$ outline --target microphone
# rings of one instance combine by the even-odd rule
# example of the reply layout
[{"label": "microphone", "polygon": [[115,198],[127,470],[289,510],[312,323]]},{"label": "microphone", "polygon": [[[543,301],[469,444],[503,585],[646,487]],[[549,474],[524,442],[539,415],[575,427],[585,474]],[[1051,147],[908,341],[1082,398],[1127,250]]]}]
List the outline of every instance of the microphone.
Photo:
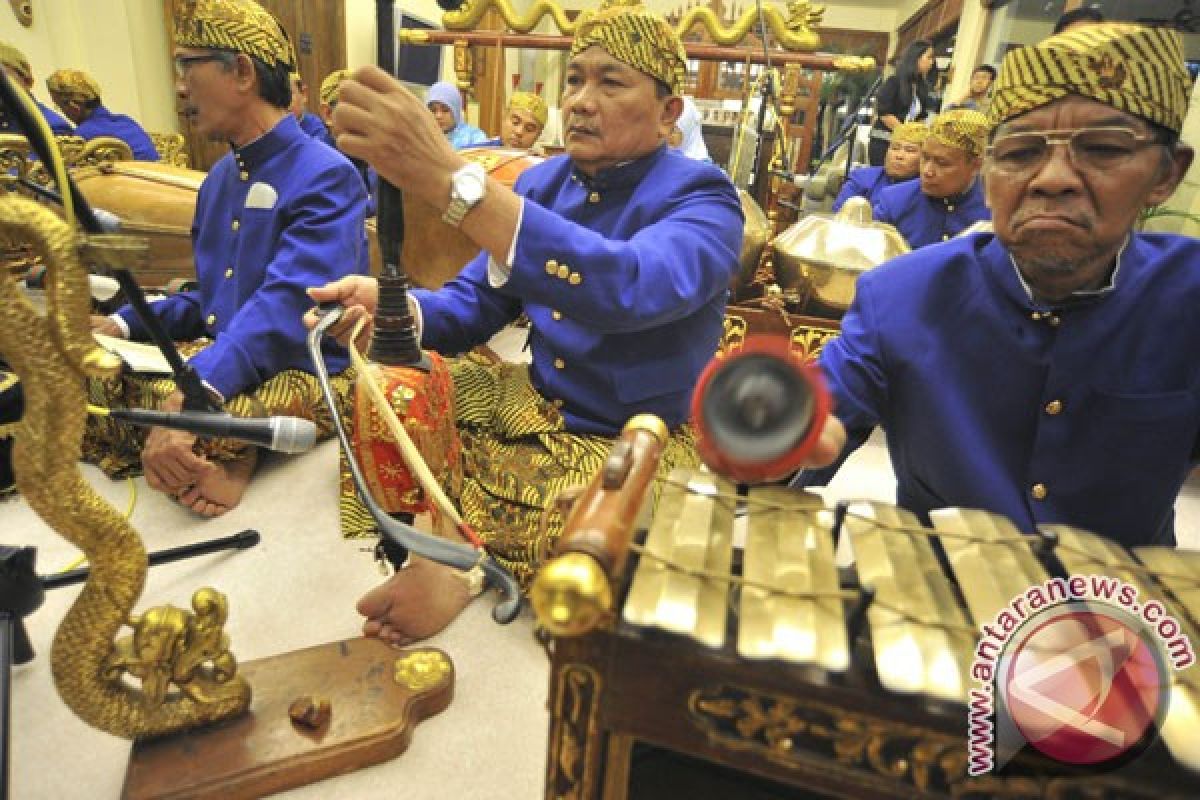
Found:
[{"label": "microphone", "polygon": [[[91,211],[101,230],[98,232],[110,234],[121,232],[121,221],[119,216],[114,213],[99,207],[92,207]],[[56,191],[40,184],[26,177],[18,177],[17,180],[22,186],[41,198],[62,206],[62,196]]]},{"label": "microphone", "polygon": [[701,374],[693,398],[691,415],[697,434],[697,449],[703,461],[713,470],[739,483],[772,482],[797,471],[817,442],[831,408],[831,400],[818,369],[793,352],[787,339],[780,336],[747,337],[742,350],[713,360]]},{"label": "microphone", "polygon": [[296,417],[280,416],[261,418],[242,418],[219,412],[186,411],[170,412],[139,409],[109,409],[107,415],[118,421],[145,427],[160,427],[186,431],[210,437],[238,439],[282,453],[301,453],[315,446],[317,429],[312,421]]}]

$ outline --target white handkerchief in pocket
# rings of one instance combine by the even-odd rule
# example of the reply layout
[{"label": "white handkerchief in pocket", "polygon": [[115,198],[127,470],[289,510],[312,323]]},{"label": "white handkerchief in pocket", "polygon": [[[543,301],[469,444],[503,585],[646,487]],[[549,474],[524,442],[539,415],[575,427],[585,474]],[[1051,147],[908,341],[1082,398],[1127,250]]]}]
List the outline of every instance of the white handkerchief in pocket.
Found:
[{"label": "white handkerchief in pocket", "polygon": [[246,197],[245,208],[272,209],[276,203],[278,195],[275,189],[267,183],[259,182],[255,182],[250,188]]}]

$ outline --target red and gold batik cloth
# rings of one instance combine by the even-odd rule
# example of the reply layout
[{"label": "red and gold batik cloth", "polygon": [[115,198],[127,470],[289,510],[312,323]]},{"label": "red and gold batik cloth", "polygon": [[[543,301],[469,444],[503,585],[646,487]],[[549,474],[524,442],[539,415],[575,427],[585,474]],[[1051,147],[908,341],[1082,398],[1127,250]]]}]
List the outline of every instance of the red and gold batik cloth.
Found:
[{"label": "red and gold batik cloth", "polygon": [[[376,381],[439,485],[450,495],[458,495],[462,478],[460,439],[455,425],[454,386],[446,361],[439,355],[431,352],[428,372],[409,367],[389,367],[377,364],[368,365],[369,377]],[[347,422],[356,457],[373,496],[382,508],[390,514],[415,514],[430,511],[437,521],[438,510],[416,480],[400,453],[389,428],[370,397],[360,376],[353,393],[353,412]],[[341,459],[342,496],[354,497],[354,487],[343,453]],[[365,515],[365,507],[358,510]]]},{"label": "red and gold batik cloth", "polygon": [[[319,441],[333,436],[332,418],[315,376],[298,370],[287,370],[270,379],[252,392],[233,397],[225,405],[227,412],[240,417],[293,416],[313,421],[317,427]],[[149,429],[118,422],[109,417],[89,416],[83,443],[83,460],[97,465],[111,478],[141,474],[141,453]],[[172,378],[137,374],[123,374],[115,378],[88,380],[88,403],[104,407],[159,410],[177,386]],[[235,440],[199,437],[196,444],[196,452],[217,463],[226,463],[253,457],[253,445]],[[342,410],[348,408],[354,380],[354,371],[352,367],[331,378],[332,388]],[[208,346],[210,339],[177,344],[185,359]]]},{"label": "red and gold batik cloth", "polygon": [[[465,521],[473,527],[497,561],[510,569],[526,590],[541,559],[561,534],[564,520],[554,508],[557,496],[568,488],[585,486],[601,467],[613,444],[613,438],[565,432],[560,412],[533,388],[526,365],[496,363],[475,354],[448,361],[454,384],[457,422],[462,444],[463,476],[461,491],[450,498],[456,502]],[[688,425],[675,431],[664,453],[658,474],[660,481],[676,466],[697,466],[694,433]],[[345,536],[377,535],[374,524],[343,483],[342,522]]]}]

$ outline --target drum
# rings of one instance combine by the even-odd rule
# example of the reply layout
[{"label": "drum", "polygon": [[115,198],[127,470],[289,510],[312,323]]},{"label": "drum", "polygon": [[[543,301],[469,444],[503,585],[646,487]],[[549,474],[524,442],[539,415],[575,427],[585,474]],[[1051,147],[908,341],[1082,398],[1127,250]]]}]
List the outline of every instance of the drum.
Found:
[{"label": "drum", "polygon": [[[402,263],[413,285],[425,288],[438,288],[453,277],[479,252],[479,248],[458,229],[441,221],[441,210],[405,194],[403,204],[405,224],[404,239],[401,255]],[[542,162],[542,158],[533,156],[524,151],[489,147],[466,149],[459,153],[470,162],[481,164],[491,178],[510,188],[521,173],[529,167]],[[368,235],[372,250],[371,264],[372,274],[379,274],[380,264],[374,219],[368,223]]]},{"label": "drum", "polygon": [[176,279],[193,280],[195,276],[190,232],[195,210],[197,193],[206,173],[185,168],[153,162],[127,161],[100,166],[81,168],[73,171],[74,180],[91,206],[112,212],[121,219],[124,233],[147,238],[151,247],[146,265],[135,268],[138,282],[146,287],[161,287]]}]

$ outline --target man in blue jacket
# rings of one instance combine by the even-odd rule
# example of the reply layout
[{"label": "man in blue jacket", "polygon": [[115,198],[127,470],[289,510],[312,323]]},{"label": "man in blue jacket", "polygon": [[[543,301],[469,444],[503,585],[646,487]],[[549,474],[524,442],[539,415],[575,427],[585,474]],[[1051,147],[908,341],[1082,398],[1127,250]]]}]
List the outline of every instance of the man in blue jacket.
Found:
[{"label": "man in blue jacket", "polygon": [[928,124],[924,122],[906,122],[896,127],[893,131],[883,166],[877,167],[866,166],[854,169],[838,194],[831,209],[836,213],[852,197],[862,197],[868,200],[873,207],[878,201],[884,189],[917,177],[920,170],[922,147],[930,132]]},{"label": "man in blue jacket", "polygon": [[[32,96],[34,83],[32,67],[23,53],[9,43],[0,41],[0,66],[10,78],[18,83]],[[52,132],[56,135],[70,135],[74,132],[72,125],[63,116],[35,98],[34,102],[41,112]],[[13,117],[0,108],[0,133],[22,133],[16,128]]]},{"label": "man in blue jacket", "polygon": [[111,112],[101,103],[101,91],[97,82],[85,72],[75,69],[60,69],[51,74],[46,81],[46,86],[54,102],[75,125],[74,134],[88,140],[101,136],[114,137],[128,144],[136,160],[157,161],[159,156],[150,138],[140,124],[128,116]]},{"label": "man in blue jacket", "polygon": [[[323,436],[333,432],[306,348],[302,314],[311,305],[305,290],[351,273],[366,273],[365,186],[347,159],[303,131],[289,111],[291,50],[277,20],[252,0],[197,0],[175,32],[177,88],[184,112],[201,134],[230,142],[232,150],[213,167],[199,190],[192,232],[198,289],[158,300],[150,308],[176,341],[211,340],[206,346],[192,346],[190,363],[212,391],[237,416],[282,414],[314,418]],[[151,488],[173,495],[185,506],[208,517],[223,514],[238,503],[255,467],[255,447],[223,440],[201,440],[187,432],[153,428],[143,440],[132,430],[101,418],[91,423],[84,453],[112,474],[141,467]],[[93,381],[94,402],[179,410],[184,398],[171,381],[127,380],[116,386]],[[111,317],[94,319],[94,327],[107,334],[145,340],[149,333],[128,306]],[[329,366],[336,373],[348,366],[346,351],[331,344]],[[339,378],[339,393],[348,391],[349,379]]]},{"label": "man in blue jacket", "polygon": [[932,243],[946,241],[976,223],[990,218],[979,177],[989,125],[987,118],[979,112],[970,110],[953,110],[938,116],[922,146],[919,179],[905,182],[883,189],[874,208],[874,219],[895,226],[914,250]]},{"label": "man in blue jacket", "polygon": [[[820,358],[837,403],[832,439],[847,430],[856,444],[875,426],[884,427],[898,483],[897,503],[921,514],[943,506],[975,507],[1007,515],[1025,532],[1047,523],[1066,523],[1099,533],[1127,546],[1174,543],[1174,505],[1179,489],[1200,458],[1200,257],[1200,243],[1190,237],[1135,232],[1140,211],[1167,201],[1188,169],[1194,151],[1180,140],[1191,84],[1176,31],[1125,24],[1101,24],[1063,33],[1006,55],[989,112],[995,124],[983,172],[996,235],[978,234],[901,257],[862,276],[839,338],[826,345]],[[819,483],[826,476],[803,472],[799,483]]]},{"label": "man in blue jacket", "polygon": [[[414,291],[424,345],[447,354],[468,351],[524,313],[529,317],[532,364],[491,367],[465,357],[452,365],[458,425],[465,445],[461,510],[495,556],[528,583],[540,552],[562,529],[558,514],[541,534],[542,519],[560,490],[587,482],[600,466],[623,423],[638,412],[661,416],[671,432],[663,467],[696,463],[692,430],[686,423],[692,387],[718,347],[729,281],[736,270],[743,220],[735,189],[720,169],[671,150],[664,140],[683,108],[679,92],[687,65],[683,47],[666,21],[635,5],[613,5],[588,18],[574,36],[562,100],[566,154],[525,170],[511,192],[456,154],[416,98],[382,72],[368,67],[342,84],[337,117],[339,147],[372,163],[380,175],[433,206],[484,250],[458,277],[437,291]],[[459,612],[471,595],[457,572],[416,559],[360,602],[366,633],[399,643],[435,633]],[[375,307],[376,285],[368,279],[348,279],[311,294],[316,300],[339,300],[350,309],[340,331]]]}]

